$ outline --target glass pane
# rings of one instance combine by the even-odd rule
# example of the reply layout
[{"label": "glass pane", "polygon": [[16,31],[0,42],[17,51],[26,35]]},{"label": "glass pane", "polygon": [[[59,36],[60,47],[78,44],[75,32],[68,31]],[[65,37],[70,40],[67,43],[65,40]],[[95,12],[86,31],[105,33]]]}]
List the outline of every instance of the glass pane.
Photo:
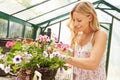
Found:
[{"label": "glass pane", "polygon": [[0,19],[0,38],[6,38],[7,34],[7,29],[8,21],[3,19]]},{"label": "glass pane", "polygon": [[40,27],[37,31],[36,38],[40,35],[41,30]]},{"label": "glass pane", "polygon": [[101,25],[100,28],[107,33],[107,36],[109,36],[109,29],[110,31],[109,27],[110,29],[110,24],[104,24],[106,23],[102,24],[99,25]]},{"label": "glass pane", "polygon": [[21,38],[22,37],[23,29],[23,25],[13,22],[10,22],[9,34],[9,38]]},{"label": "glass pane", "polygon": [[[37,15],[31,17],[34,17],[39,15],[39,17],[45,14],[50,14],[48,13],[54,10],[62,8],[61,7],[73,2],[78,1],[76,0],[62,0],[64,1],[60,0],[52,0],[48,1],[39,5],[32,8],[32,11],[33,9],[36,14]],[[37,2],[38,1],[32,0],[31,4],[33,4]],[[39,0],[39,2],[40,2],[40,1]]]},{"label": "glass pane", "polygon": [[112,40],[111,44],[110,55],[109,65],[108,72],[108,79],[106,80],[119,80],[120,78],[120,60],[119,62],[120,54],[119,55],[120,47],[120,42],[119,44],[120,38],[120,21],[114,19],[113,26]]},{"label": "glass pane", "polygon": [[27,38],[32,38],[33,32],[33,28],[29,26],[25,26],[25,33],[24,37]]},{"label": "glass pane", "polygon": [[70,15],[65,15],[67,16],[62,17],[51,22],[50,23],[49,25],[54,24],[58,22],[63,21],[68,19]]},{"label": "glass pane", "polygon": [[105,4],[99,4],[99,8],[101,8],[101,9],[103,8],[106,9],[104,8],[109,9],[111,8]]},{"label": "glass pane", "polygon": [[48,13],[50,14],[45,14],[39,17],[29,21],[30,22],[36,24],[43,22],[50,19],[55,18],[58,16],[62,15],[66,13],[69,13],[72,9],[75,4],[75,3],[68,6],[62,8],[51,12]]},{"label": "glass pane", "polygon": [[7,1],[9,0],[4,0],[4,2],[1,2],[0,5],[0,11],[4,12],[8,14],[12,14],[23,9],[25,9],[25,7],[18,3],[17,0],[13,0]]},{"label": "glass pane", "polygon": [[114,0],[116,1],[112,0],[107,0],[105,1],[112,5],[120,9],[120,3],[119,5],[120,1],[120,0]]},{"label": "glass pane", "polygon": [[71,34],[69,28],[68,29],[67,24],[68,20],[66,20],[61,23],[61,27],[60,40],[61,42],[66,44],[70,44],[71,36]]},{"label": "glass pane", "polygon": [[[59,37],[59,23],[56,24],[49,27],[48,28],[51,28],[51,37],[54,33],[58,39]],[[47,32],[47,28],[46,30],[45,32]]]},{"label": "glass pane", "polygon": [[106,30],[110,31],[109,30],[110,28],[110,24],[108,23],[100,23],[100,26]]},{"label": "glass pane", "polygon": [[32,18],[34,16],[35,18],[36,14],[35,13],[30,11],[31,10],[27,10],[23,12],[21,12],[19,13],[14,15],[14,16],[19,18],[23,20],[27,20]]},{"label": "glass pane", "polygon": [[119,18],[120,20],[120,13],[118,11],[114,10],[104,10],[106,11],[117,18]]},{"label": "glass pane", "polygon": [[102,11],[98,9],[96,11],[98,16],[99,22],[110,23],[112,22],[112,17],[106,13],[105,13]]}]

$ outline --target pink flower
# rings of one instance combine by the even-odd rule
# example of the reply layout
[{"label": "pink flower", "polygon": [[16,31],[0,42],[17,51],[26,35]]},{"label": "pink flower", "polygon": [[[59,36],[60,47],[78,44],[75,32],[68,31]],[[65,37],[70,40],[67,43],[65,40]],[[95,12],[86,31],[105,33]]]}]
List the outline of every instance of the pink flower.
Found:
[{"label": "pink flower", "polygon": [[49,42],[50,40],[48,36],[46,35],[39,35],[37,39],[39,42]]},{"label": "pink flower", "polygon": [[57,48],[61,48],[63,44],[62,43],[58,43],[54,46]]},{"label": "pink flower", "polygon": [[30,76],[26,76],[25,80],[30,80]]},{"label": "pink flower", "polygon": [[69,50],[70,46],[68,44],[58,43],[54,46],[57,48],[61,48],[62,52],[63,51]]},{"label": "pink flower", "polygon": [[7,41],[6,46],[8,48],[13,46],[17,43],[14,41]]},{"label": "pink flower", "polygon": [[30,74],[31,72],[31,70],[26,70],[26,74]]},{"label": "pink flower", "polygon": [[70,46],[67,44],[63,44],[61,48],[63,51],[69,50],[68,49]]},{"label": "pink flower", "polygon": [[57,36],[53,33],[52,37],[53,37],[55,41],[59,41],[58,40]]}]

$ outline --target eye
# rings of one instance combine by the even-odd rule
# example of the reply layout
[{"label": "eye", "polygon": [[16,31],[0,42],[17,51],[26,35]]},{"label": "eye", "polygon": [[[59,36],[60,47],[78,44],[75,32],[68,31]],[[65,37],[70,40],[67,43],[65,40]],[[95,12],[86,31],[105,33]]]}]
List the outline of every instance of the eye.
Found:
[{"label": "eye", "polygon": [[77,19],[79,20],[76,21],[81,22],[82,20]]},{"label": "eye", "polygon": [[75,19],[72,20],[75,21]]}]

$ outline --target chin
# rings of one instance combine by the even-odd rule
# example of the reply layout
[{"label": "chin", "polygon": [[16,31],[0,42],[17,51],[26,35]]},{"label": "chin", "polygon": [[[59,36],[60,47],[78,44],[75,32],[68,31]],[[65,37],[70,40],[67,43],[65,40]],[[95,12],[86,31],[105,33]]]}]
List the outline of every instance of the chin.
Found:
[{"label": "chin", "polygon": [[83,32],[83,30],[79,29],[78,32]]}]

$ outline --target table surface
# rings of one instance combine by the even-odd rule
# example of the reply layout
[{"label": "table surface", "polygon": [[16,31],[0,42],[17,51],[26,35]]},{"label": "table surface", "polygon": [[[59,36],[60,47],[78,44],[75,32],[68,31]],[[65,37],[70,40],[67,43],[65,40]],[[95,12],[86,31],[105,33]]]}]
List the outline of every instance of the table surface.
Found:
[{"label": "table surface", "polygon": [[6,76],[4,77],[0,76],[0,80],[15,80],[15,77]]}]

